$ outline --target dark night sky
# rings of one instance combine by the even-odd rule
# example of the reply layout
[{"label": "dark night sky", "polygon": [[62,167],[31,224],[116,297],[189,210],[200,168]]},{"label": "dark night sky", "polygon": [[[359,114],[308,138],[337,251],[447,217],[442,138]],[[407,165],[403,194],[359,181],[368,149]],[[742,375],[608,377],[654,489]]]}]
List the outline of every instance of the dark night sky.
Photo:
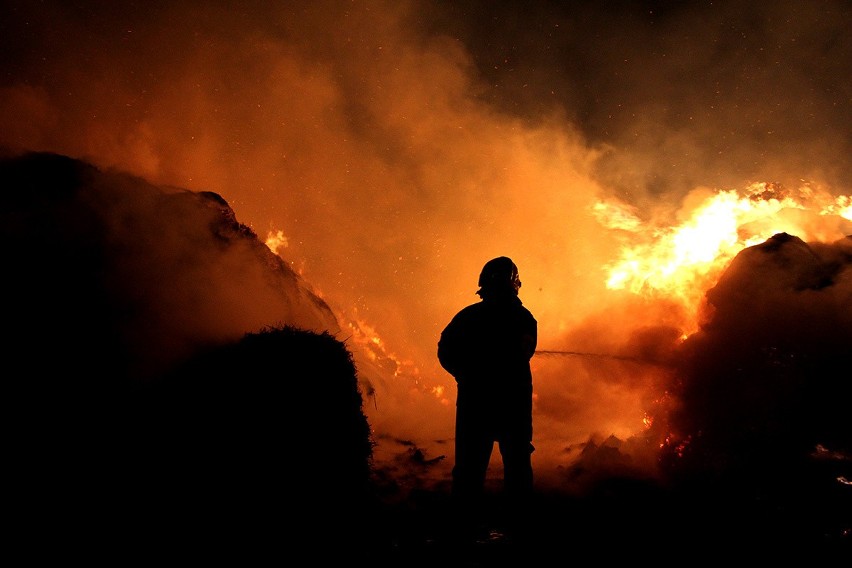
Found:
[{"label": "dark night sky", "polygon": [[[534,121],[544,119],[552,108],[564,109],[568,120],[577,125],[591,143],[615,144],[656,159],[660,167],[643,179],[614,178],[629,190],[631,183],[660,192],[707,182],[724,186],[745,179],[777,175],[779,163],[788,163],[810,176],[809,164],[820,163],[827,179],[842,187],[849,187],[850,121],[850,87],[847,79],[852,61],[852,50],[845,38],[851,6],[842,2],[627,2],[595,2],[463,3],[445,25],[455,31],[469,49],[487,87],[480,96],[501,108]],[[700,175],[684,166],[697,158],[704,165]],[[674,133],[683,139],[668,143]]]},{"label": "dark night sky", "polygon": [[[647,171],[623,171],[618,156],[603,161],[600,174],[624,191],[677,192],[680,187],[701,184],[724,186],[770,177],[779,182],[779,165],[787,165],[781,176],[823,180],[843,188],[850,185],[849,73],[852,51],[846,38],[850,16],[849,2],[633,2],[552,2],[535,0],[528,2],[366,2],[284,3],[274,8],[258,3],[182,3],[180,9],[168,2],[114,4],[106,2],[55,3],[3,2],[1,85],[9,89],[22,83],[54,91],[69,81],[68,70],[77,67],[81,75],[126,64],[115,88],[131,90],[141,104],[154,93],[147,86],[170,78],[163,65],[177,72],[193,63],[189,52],[203,47],[202,34],[216,29],[211,47],[251,36],[269,36],[314,61],[346,66],[338,40],[365,42],[379,38],[388,16],[394,18],[406,42],[425,44],[441,37],[454,44],[469,58],[472,98],[499,111],[536,123],[559,120],[578,128],[591,145],[612,144],[620,151],[658,163]],[[346,89],[358,90],[358,78],[339,68],[337,78]],[[702,168],[687,167],[697,160]]]}]

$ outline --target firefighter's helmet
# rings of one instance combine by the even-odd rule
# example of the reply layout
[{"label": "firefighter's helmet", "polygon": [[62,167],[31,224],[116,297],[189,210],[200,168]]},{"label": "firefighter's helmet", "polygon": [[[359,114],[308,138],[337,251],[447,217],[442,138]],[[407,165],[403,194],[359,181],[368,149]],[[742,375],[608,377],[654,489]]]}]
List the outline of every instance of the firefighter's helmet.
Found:
[{"label": "firefighter's helmet", "polygon": [[478,282],[480,289],[477,293],[481,295],[482,290],[487,292],[511,291],[516,294],[521,286],[518,269],[514,262],[509,257],[501,256],[488,261],[484,266],[480,274]]}]

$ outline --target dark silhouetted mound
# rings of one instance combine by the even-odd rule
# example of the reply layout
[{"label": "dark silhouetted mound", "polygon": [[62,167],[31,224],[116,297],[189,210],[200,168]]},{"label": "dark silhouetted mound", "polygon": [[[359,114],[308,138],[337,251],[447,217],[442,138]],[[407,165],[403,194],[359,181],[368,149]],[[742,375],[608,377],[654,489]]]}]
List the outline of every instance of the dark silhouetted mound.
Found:
[{"label": "dark silhouetted mound", "polygon": [[340,329],[330,309],[249,228],[239,223],[229,205],[217,194],[158,187],[126,174],[104,172],[82,161],[49,153],[0,159],[0,239],[4,269],[2,295],[5,333],[3,397],[8,425],[6,455],[7,519],[14,525],[12,539],[37,556],[107,555],[122,560],[179,553],[193,558],[282,554],[314,548],[324,530],[357,537],[369,528],[371,439],[352,358],[345,345],[331,335]]}]

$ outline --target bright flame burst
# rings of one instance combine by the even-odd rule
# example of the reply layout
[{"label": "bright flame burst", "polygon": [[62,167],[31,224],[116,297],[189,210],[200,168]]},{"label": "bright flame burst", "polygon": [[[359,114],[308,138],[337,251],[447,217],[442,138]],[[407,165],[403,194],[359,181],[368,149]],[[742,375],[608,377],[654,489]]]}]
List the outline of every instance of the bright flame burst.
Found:
[{"label": "bright flame burst", "polygon": [[791,193],[777,185],[763,182],[749,185],[742,196],[737,190],[718,191],[691,211],[689,218],[679,226],[660,228],[646,226],[627,206],[611,202],[595,204],[594,211],[600,222],[609,228],[621,229],[637,235],[648,235],[641,243],[623,247],[619,260],[607,266],[608,272],[607,288],[624,289],[636,294],[664,297],[678,300],[694,311],[707,289],[712,285],[734,256],[744,248],[758,244],[778,233],[785,232],[807,240],[844,237],[842,233],[833,234],[814,233],[814,222],[805,223],[806,216],[785,214],[795,210],[810,212],[812,216],[836,216],[852,220],[852,199],[848,196],[833,197],[806,185]]},{"label": "bright flame burst", "polygon": [[[366,360],[388,372],[395,378],[405,378],[409,380],[414,388],[424,388],[444,405],[452,403],[447,397],[446,389],[441,385],[426,386],[421,384],[420,372],[418,368],[412,361],[403,359],[391,352],[374,327],[365,320],[357,316],[357,309],[353,309],[352,315],[333,308],[337,319],[350,333],[348,340]],[[278,254],[289,245],[288,239],[282,230],[270,230],[264,243],[273,253]],[[312,288],[313,292],[318,296],[323,297],[322,291]],[[298,274],[302,275],[302,270],[294,269]]]},{"label": "bright flame burst", "polygon": [[284,234],[282,230],[269,232],[265,243],[270,250],[277,254],[280,248],[287,248],[289,245],[287,237]]},{"label": "bright flame burst", "polygon": [[448,399],[446,389],[440,385],[428,386],[422,382],[420,370],[413,361],[401,358],[391,351],[379,335],[376,329],[362,318],[357,316],[357,310],[353,310],[352,316],[341,313],[336,314],[339,320],[344,322],[350,333],[348,340],[366,360],[376,366],[381,368],[395,379],[406,381],[412,389],[427,392],[446,406],[453,402]]}]

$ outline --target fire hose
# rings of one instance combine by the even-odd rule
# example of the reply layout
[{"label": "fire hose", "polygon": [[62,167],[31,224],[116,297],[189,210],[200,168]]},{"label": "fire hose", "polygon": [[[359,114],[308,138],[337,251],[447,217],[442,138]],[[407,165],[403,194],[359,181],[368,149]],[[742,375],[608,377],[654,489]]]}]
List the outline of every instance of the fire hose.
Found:
[{"label": "fire hose", "polygon": [[590,358],[610,359],[648,365],[666,367],[672,366],[670,364],[662,361],[640,357],[601,353],[574,351],[550,350],[536,350],[534,356],[572,356]]}]

